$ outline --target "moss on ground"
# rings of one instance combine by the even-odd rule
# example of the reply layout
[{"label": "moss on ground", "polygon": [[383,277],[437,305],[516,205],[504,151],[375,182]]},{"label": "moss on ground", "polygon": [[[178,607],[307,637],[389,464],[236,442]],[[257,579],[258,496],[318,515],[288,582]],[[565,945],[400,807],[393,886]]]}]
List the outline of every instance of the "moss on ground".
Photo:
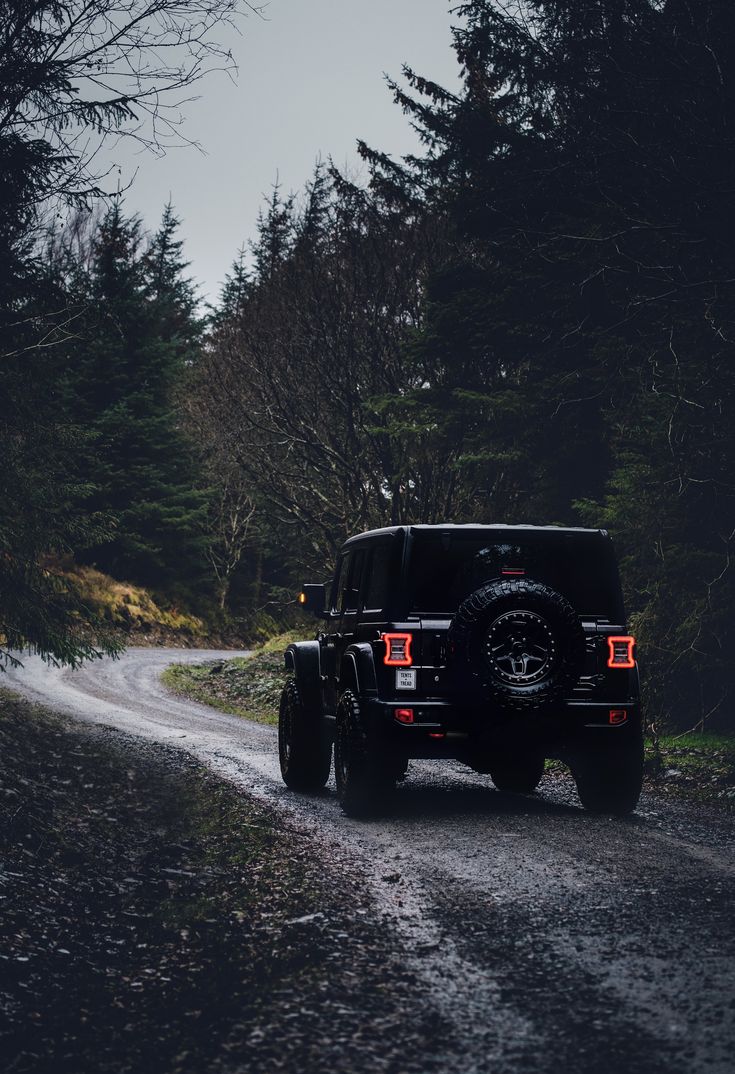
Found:
[{"label": "moss on ground", "polygon": [[163,606],[143,587],[124,581],[119,581],[89,566],[77,564],[69,557],[53,563],[54,570],[71,581],[89,606],[105,621],[124,634],[139,636],[141,640],[153,640],[162,641],[171,638],[178,638],[191,644],[207,635],[207,628],[203,620],[174,605]]},{"label": "moss on ground", "polygon": [[162,682],[174,692],[223,711],[259,722],[273,725],[277,723],[280,695],[288,676],[284,664],[283,653],[288,644],[304,637],[297,631],[274,637],[248,657],[237,657],[227,660],[214,660],[199,664],[173,664],[162,673]]}]

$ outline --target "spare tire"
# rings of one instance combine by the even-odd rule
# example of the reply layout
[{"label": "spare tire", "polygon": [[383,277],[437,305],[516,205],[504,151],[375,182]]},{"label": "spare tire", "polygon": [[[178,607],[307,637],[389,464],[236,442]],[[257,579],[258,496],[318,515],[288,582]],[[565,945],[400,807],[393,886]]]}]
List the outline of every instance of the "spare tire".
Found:
[{"label": "spare tire", "polygon": [[583,629],[576,611],[564,596],[543,583],[523,578],[510,580],[499,579],[482,586],[463,601],[449,626],[448,653],[456,689],[473,699],[492,702],[506,708],[529,708],[549,704],[570,691],[579,679],[584,661],[585,642]]}]

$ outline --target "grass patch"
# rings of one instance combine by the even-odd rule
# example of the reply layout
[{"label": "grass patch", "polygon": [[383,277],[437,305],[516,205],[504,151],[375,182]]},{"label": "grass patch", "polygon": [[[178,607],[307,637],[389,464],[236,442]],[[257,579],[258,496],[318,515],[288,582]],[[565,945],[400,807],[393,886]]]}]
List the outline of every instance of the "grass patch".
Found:
[{"label": "grass patch", "polygon": [[735,805],[735,736],[705,733],[701,734],[688,733],[682,736],[660,736],[658,754],[651,748],[647,750],[648,764],[652,785],[665,793],[699,801]]},{"label": "grass patch", "polygon": [[271,639],[249,656],[210,661],[200,664],[175,664],[165,669],[161,677],[163,683],[174,692],[223,711],[262,723],[276,725],[278,718],[278,710],[281,692],[289,675],[284,667],[283,653],[289,643],[302,639],[303,634],[293,631]]}]

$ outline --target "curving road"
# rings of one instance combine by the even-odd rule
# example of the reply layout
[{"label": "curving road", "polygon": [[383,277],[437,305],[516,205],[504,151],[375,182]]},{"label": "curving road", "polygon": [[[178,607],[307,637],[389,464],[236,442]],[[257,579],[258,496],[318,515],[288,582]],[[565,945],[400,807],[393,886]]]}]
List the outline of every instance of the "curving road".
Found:
[{"label": "curving road", "polygon": [[554,779],[534,797],[505,796],[493,790],[488,780],[452,763],[413,762],[392,819],[361,823],[342,817],[331,788],[315,797],[293,795],[280,783],[274,730],[170,695],[158,681],[166,664],[234,655],[215,651],[132,649],[119,661],[104,660],[75,671],[50,668],[34,657],[9,674],[10,684],[23,695],[83,721],[188,752],[243,790],[278,809],[340,867],[356,872],[375,896],[377,909],[397,930],[405,962],[429,989],[434,1010],[447,1024],[446,1072],[509,1074],[638,1074],[644,1072],[732,1072],[735,1052],[735,838],[726,816],[645,796],[636,815],[624,820],[592,816],[580,810],[569,781]]}]

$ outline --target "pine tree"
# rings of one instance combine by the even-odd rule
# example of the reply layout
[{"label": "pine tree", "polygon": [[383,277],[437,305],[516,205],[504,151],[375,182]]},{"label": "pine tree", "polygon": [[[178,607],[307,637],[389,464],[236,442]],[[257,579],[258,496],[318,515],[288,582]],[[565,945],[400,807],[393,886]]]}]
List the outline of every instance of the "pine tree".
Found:
[{"label": "pine tree", "polygon": [[733,642],[730,554],[735,526],[735,500],[724,476],[732,466],[735,391],[732,348],[735,107],[735,11],[723,0],[693,6],[677,2],[534,0],[509,6],[474,0],[459,9],[464,21],[455,38],[466,86],[457,98],[408,71],[409,91],[395,87],[398,99],[423,134],[428,156],[401,168],[368,151],[375,186],[407,205],[419,189],[427,205],[450,216],[455,238],[455,257],[430,282],[427,324],[414,346],[445,384],[445,425],[462,427],[464,477],[494,519],[607,523],[620,542],[631,601],[658,713],[704,714],[722,707],[735,686],[727,654]]},{"label": "pine tree", "polygon": [[197,473],[192,448],[181,431],[175,407],[175,393],[188,363],[193,361],[201,342],[202,324],[196,313],[196,297],[184,274],[186,267],[176,233],[178,223],[169,205],[164,212],[161,227],[146,248],[139,218],[125,218],[118,204],[104,218],[96,238],[89,286],[92,305],[100,313],[88,327],[73,385],[73,408],[87,417],[96,439],[89,461],[89,481],[96,487],[95,506],[116,518],[114,539],[94,547],[86,557],[115,576],[146,584],[170,596],[200,593],[207,573],[205,531],[206,495],[197,489]]},{"label": "pine tree", "polygon": [[[83,604],[69,579],[54,576],[50,564],[57,555],[103,542],[108,521],[90,511],[89,435],[94,416],[95,390],[80,377],[83,364],[93,370],[82,311],[90,296],[84,286],[87,266],[53,265],[39,242],[48,206],[86,208],[100,196],[102,179],[94,166],[105,138],[133,135],[138,143],[161,147],[178,125],[180,106],[166,103],[168,93],[180,101],[182,89],[222,62],[223,50],[212,35],[218,24],[230,21],[237,5],[225,0],[204,4],[165,0],[134,0],[111,11],[105,0],[59,2],[55,0],[16,0],[3,4],[0,25],[0,489],[0,648],[31,646],[50,658],[73,662],[93,652],[96,632],[102,649],[113,651],[116,644],[100,635],[100,624]],[[114,400],[120,376],[99,364],[114,380],[98,397]],[[86,400],[86,411],[77,415],[69,407],[75,381],[80,405]],[[108,323],[111,354],[115,348],[113,327]]]},{"label": "pine tree", "polygon": [[212,321],[214,325],[223,324],[238,318],[242,312],[251,288],[251,278],[247,266],[247,252],[245,246],[241,246],[229,272],[225,276],[216,307],[212,313]]},{"label": "pine tree", "polygon": [[282,199],[279,185],[275,184],[266,211],[259,214],[257,229],[257,238],[252,247],[257,278],[264,282],[273,277],[285,260],[291,248],[294,232],[294,200],[292,196]]},{"label": "pine tree", "polygon": [[69,288],[59,267],[44,257],[44,251],[24,241],[24,205],[16,198],[13,228],[0,228],[1,241],[6,240],[4,271],[0,276],[0,335],[3,344],[0,404],[0,669],[28,648],[48,658],[74,665],[86,657],[117,651],[119,645],[96,615],[87,607],[73,579],[55,570],[59,557],[107,538],[110,519],[89,509],[90,486],[79,466],[79,450],[87,434],[65,410],[62,386],[70,358],[70,343],[78,329],[80,314],[79,295]]}]

